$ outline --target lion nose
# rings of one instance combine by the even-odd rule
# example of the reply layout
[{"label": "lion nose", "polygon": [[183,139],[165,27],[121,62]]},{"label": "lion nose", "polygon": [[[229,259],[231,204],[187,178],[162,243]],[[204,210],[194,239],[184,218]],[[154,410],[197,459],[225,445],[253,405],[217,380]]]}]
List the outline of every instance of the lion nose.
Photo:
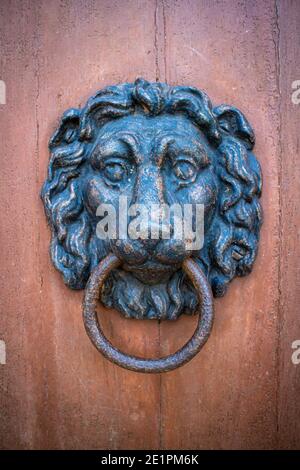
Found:
[{"label": "lion nose", "polygon": [[132,204],[140,204],[145,205],[146,209],[150,209],[151,205],[160,205],[164,204],[163,187],[163,182],[162,177],[158,168],[153,164],[148,164],[141,167],[137,178],[136,183],[134,190],[134,194],[132,200]]},{"label": "lion nose", "polygon": [[156,165],[149,163],[140,168],[134,192],[134,196],[132,199],[132,204],[142,205],[148,213],[148,232],[147,237],[138,239],[145,249],[149,252],[153,251],[158,242],[163,238],[162,229],[160,222],[160,212],[162,207],[166,204],[164,199],[163,190],[163,182],[161,174]]}]

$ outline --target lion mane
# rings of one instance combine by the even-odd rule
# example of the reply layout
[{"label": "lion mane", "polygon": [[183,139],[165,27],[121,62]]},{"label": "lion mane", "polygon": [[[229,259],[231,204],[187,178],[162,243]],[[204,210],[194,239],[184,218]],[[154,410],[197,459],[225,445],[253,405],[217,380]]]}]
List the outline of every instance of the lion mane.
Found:
[{"label": "lion mane", "polygon": [[[224,295],[228,283],[236,276],[244,276],[250,272],[256,256],[262,215],[259,199],[261,191],[261,173],[259,164],[252,151],[255,143],[254,132],[243,114],[235,107],[224,105],[213,107],[209,98],[204,92],[192,87],[174,86],[138,79],[133,83],[127,83],[105,88],[90,98],[82,109],[70,109],[64,113],[58,128],[49,142],[50,156],[48,175],[42,189],[41,195],[52,233],[51,248],[51,257],[56,268],[62,273],[65,284],[74,289],[83,289],[92,270],[107,253],[106,245],[96,237],[95,223],[91,219],[85,206],[80,183],[85,174],[91,149],[99,128],[108,121],[135,113],[141,113],[153,116],[164,114],[184,114],[201,130],[214,150],[215,157],[214,168],[219,180],[219,191],[218,204],[212,224],[205,236],[204,246],[194,257],[204,271],[211,285],[214,296],[218,297]],[[168,282],[161,285],[147,286],[138,281],[129,273],[119,270],[111,274],[102,292],[102,300],[106,306],[118,308],[126,317],[144,318],[175,319],[182,313],[193,314],[197,304],[195,292],[182,272],[176,272]],[[132,298],[140,300],[133,304]]]}]

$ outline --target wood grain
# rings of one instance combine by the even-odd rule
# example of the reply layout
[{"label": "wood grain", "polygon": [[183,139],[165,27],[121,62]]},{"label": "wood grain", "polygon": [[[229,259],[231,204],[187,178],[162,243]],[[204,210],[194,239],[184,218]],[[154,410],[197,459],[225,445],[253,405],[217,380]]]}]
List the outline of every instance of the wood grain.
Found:
[{"label": "wood grain", "polygon": [[293,352],[292,343],[296,340],[300,340],[300,265],[299,261],[300,251],[300,211],[299,207],[300,193],[300,137],[299,133],[300,111],[300,105],[292,103],[292,83],[296,80],[300,80],[299,64],[300,60],[300,6],[298,2],[284,0],[280,2],[278,11],[280,40],[279,47],[279,58],[280,62],[279,77],[281,97],[280,117],[281,123],[281,177],[280,181],[281,213],[280,233],[281,245],[280,288],[281,297],[280,302],[280,342],[278,350],[279,364],[278,429],[279,446],[283,448],[300,449],[300,408],[299,404],[300,386],[300,365],[293,364],[291,358]]},{"label": "wood grain", "polygon": [[[41,0],[35,3],[28,0],[3,0],[0,4],[0,79],[6,81],[7,105],[0,105],[1,156],[0,191],[1,225],[0,254],[1,258],[0,339],[6,341],[7,365],[0,365],[0,447],[17,449],[78,448],[108,449],[207,448],[300,448],[299,368],[291,363],[291,342],[300,338],[299,243],[299,125],[300,107],[291,102],[291,82],[298,80],[300,8],[297,1],[167,0]],[[179,84],[190,84],[205,89],[216,104],[229,103],[244,111],[254,127],[257,139],[256,154],[262,165],[264,184],[262,203],[265,216],[258,258],[251,276],[233,281],[226,296],[216,301],[216,320],[212,336],[199,356],[178,371],[156,376],[127,372],[103,359],[92,346],[84,330],[81,315],[82,293],[69,290],[51,264],[48,252],[50,234],[38,194],[45,177],[49,156],[46,144],[65,108],[83,105],[92,92],[108,84],[134,80],[137,76]],[[195,326],[196,318],[181,318],[175,323],[125,320],[118,313],[102,309],[105,333],[124,351],[154,357],[174,351],[188,339]]]},{"label": "wood grain", "polygon": [[0,337],[6,344],[6,365],[0,366],[1,388],[1,412],[0,416],[1,426],[0,439],[1,447],[10,448],[31,446],[36,432],[36,407],[41,391],[35,379],[36,369],[39,364],[39,346],[32,352],[41,323],[39,314],[40,308],[39,243],[37,205],[37,179],[38,157],[37,148],[36,105],[37,87],[35,61],[35,37],[34,30],[35,18],[29,1],[21,3],[1,2],[1,78],[6,82],[6,104],[0,107],[1,151],[1,240],[0,244],[1,256],[1,294]]},{"label": "wood grain", "polygon": [[[265,216],[258,258],[251,275],[233,282],[225,297],[216,301],[216,317],[213,333],[203,351],[185,367],[162,378],[162,448],[271,448],[276,445],[277,349],[278,308],[279,232],[279,202],[278,189],[279,167],[279,130],[276,52],[276,12],[272,1],[207,2],[183,1],[165,2],[167,80],[172,84],[193,84],[207,91],[215,104],[229,103],[244,111],[255,130],[257,139],[256,154],[261,163],[264,179],[264,188],[262,202]],[[161,326],[161,343],[165,352],[175,349],[191,331],[194,320],[186,318],[180,323],[170,325],[165,323]]]},{"label": "wood grain", "polygon": [[[155,5],[150,2],[119,1],[23,2],[1,2],[3,39],[2,68],[8,91],[8,105],[1,109],[1,130],[6,129],[1,176],[2,180],[2,262],[5,269],[2,273],[1,339],[6,340],[8,361],[2,372],[1,419],[1,446],[5,448],[141,448],[158,447],[159,425],[159,377],[137,374],[123,370],[103,359],[93,347],[85,333],[81,316],[81,293],[72,291],[65,287],[60,276],[51,265],[48,253],[49,233],[39,195],[40,188],[45,177],[49,157],[47,144],[62,112],[69,107],[82,105],[92,92],[110,83],[133,80],[142,73],[155,81]],[[115,311],[105,316],[104,328],[117,345],[130,352],[154,356],[158,353],[158,327],[156,323],[125,321]]]}]

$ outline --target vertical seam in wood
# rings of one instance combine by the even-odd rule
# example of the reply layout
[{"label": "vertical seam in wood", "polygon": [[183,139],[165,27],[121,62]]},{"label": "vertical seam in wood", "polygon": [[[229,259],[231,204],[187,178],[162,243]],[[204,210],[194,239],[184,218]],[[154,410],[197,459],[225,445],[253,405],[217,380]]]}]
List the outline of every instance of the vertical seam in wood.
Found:
[{"label": "vertical seam in wood", "polygon": [[[158,83],[160,79],[159,61],[158,38],[158,0],[155,1],[154,18],[154,29],[155,35],[154,39],[155,59],[155,66],[156,68],[155,73],[155,78]],[[162,439],[161,431],[162,427],[161,422],[161,411],[162,405],[161,407],[162,395],[162,378],[160,373],[159,375],[159,386],[158,395],[159,399],[158,408],[158,448],[161,449],[161,445]],[[160,337],[161,339],[160,321],[158,321],[158,352],[160,355]]]},{"label": "vertical seam in wood", "polygon": [[[158,82],[162,80],[166,81],[167,75],[166,45],[166,21],[164,0],[156,0],[155,4],[154,27],[155,34],[154,43],[155,52],[156,82]],[[159,417],[158,421],[159,433],[159,449],[162,449],[163,445],[163,425],[162,421],[163,409],[163,399],[162,386],[163,378],[161,373],[159,376]],[[159,320],[158,325],[158,345],[159,353],[161,356],[161,325]],[[163,63],[163,72],[161,69],[161,60]],[[162,24],[162,31],[160,31],[159,25]]]},{"label": "vertical seam in wood", "polygon": [[275,15],[276,37],[275,42],[276,64],[276,84],[278,96],[278,129],[279,135],[278,172],[278,202],[279,206],[278,211],[278,233],[279,237],[278,248],[278,304],[277,327],[276,367],[276,445],[278,449],[280,439],[279,434],[280,392],[280,376],[281,368],[280,364],[281,358],[281,333],[282,311],[281,307],[282,295],[281,276],[282,268],[281,270],[282,256],[282,234],[283,236],[282,227],[282,156],[283,152],[282,145],[282,114],[281,91],[281,75],[280,52],[280,43],[281,39],[280,32],[280,25],[278,1],[274,0],[275,10]]},{"label": "vertical seam in wood", "polygon": [[162,0],[162,7],[163,25],[163,46],[164,70],[164,80],[167,81],[167,66],[166,47],[166,22],[165,9],[165,5],[164,0]]},{"label": "vertical seam in wood", "polygon": [[[164,75],[164,81],[167,81],[167,72],[166,51],[166,24],[165,9],[164,0],[162,0],[162,11],[163,39],[163,53]],[[164,444],[163,443],[163,388],[163,378],[161,373],[160,378],[160,431],[159,429],[160,435],[160,449],[162,449]],[[159,345],[161,342],[161,326],[159,323]]]},{"label": "vertical seam in wood", "polygon": [[155,79],[158,83],[160,79],[159,60],[158,41],[158,1],[160,0],[156,0],[155,4],[154,17],[154,29],[155,35],[154,39],[155,59]]},{"label": "vertical seam in wood", "polygon": [[[162,393],[162,374],[160,374],[159,377],[159,449],[162,449],[163,441],[163,436],[162,431],[163,427],[162,420],[162,414],[163,410],[162,401],[163,398]],[[161,331],[160,328],[160,321],[158,326],[159,330],[159,349],[161,349],[160,346]]]},{"label": "vertical seam in wood", "polygon": [[[154,25],[155,36],[154,40],[155,56],[155,65],[156,69],[155,74],[156,78],[156,82],[163,81],[167,81],[167,71],[166,48],[166,24],[165,7],[164,0],[156,0],[155,4]],[[162,32],[160,29],[160,25],[162,25]],[[161,64],[162,61],[163,67]]]},{"label": "vertical seam in wood", "polygon": [[[34,5],[35,12],[35,21],[34,46],[34,61],[36,85],[35,108],[36,132],[35,154],[36,180],[36,196],[39,200],[40,187],[39,189],[39,179],[40,167],[39,163],[40,151],[40,133],[39,114],[40,92],[40,56],[39,58],[40,50],[40,5],[36,4]],[[38,203],[36,206],[36,219],[37,241],[37,260],[38,264],[37,269],[37,275],[39,282],[39,307],[42,308],[42,296],[43,276],[41,268],[41,259],[40,246],[41,234],[39,220],[39,214]],[[35,432],[34,442],[35,440],[34,448],[38,447],[39,438]]]}]

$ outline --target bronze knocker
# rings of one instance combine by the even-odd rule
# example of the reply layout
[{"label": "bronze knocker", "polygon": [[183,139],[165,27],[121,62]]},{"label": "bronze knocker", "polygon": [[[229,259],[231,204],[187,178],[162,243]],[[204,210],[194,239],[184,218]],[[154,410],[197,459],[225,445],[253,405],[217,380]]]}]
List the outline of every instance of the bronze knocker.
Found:
[{"label": "bronze knocker", "polygon": [[128,355],[123,353],[113,346],[105,337],[98,322],[96,308],[97,301],[104,282],[112,269],[118,268],[121,264],[120,260],[114,255],[110,254],[103,260],[99,264],[90,277],[86,287],[83,306],[83,319],[86,330],[92,342],[99,351],[108,359],[124,368],[140,372],[149,372],[153,373],[169,371],[181,366],[193,358],[200,350],[208,339],[213,323],[213,302],[211,289],[204,275],[201,270],[191,258],[184,260],[182,268],[191,280],[199,298],[199,319],[197,327],[192,337],[180,350],[175,353],[160,359],[144,359]]},{"label": "bronze knocker", "polygon": [[[152,83],[139,79],[134,82],[107,87],[90,98],[82,109],[71,109],[65,112],[49,144],[51,155],[47,178],[42,190],[42,197],[52,232],[51,255],[54,265],[63,275],[65,283],[73,289],[85,289],[83,308],[84,325],[93,344],[105,357],[122,367],[141,372],[160,372],[169,371],[183,365],[198,353],[208,338],[213,324],[213,296],[224,296],[228,283],[236,276],[242,276],[250,272],[256,256],[262,217],[259,201],[261,190],[261,173],[259,163],[252,152],[255,140],[253,130],[243,114],[236,108],[226,105],[214,107],[204,92],[192,87]],[[145,359],[124,354],[106,339],[98,322],[96,308],[98,299],[107,307],[115,308],[127,318],[163,320],[175,320],[182,314],[199,314],[199,321],[192,338],[176,353],[157,359]]]}]

